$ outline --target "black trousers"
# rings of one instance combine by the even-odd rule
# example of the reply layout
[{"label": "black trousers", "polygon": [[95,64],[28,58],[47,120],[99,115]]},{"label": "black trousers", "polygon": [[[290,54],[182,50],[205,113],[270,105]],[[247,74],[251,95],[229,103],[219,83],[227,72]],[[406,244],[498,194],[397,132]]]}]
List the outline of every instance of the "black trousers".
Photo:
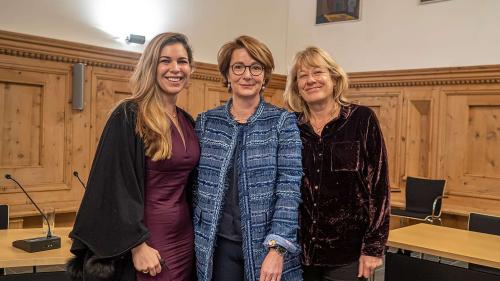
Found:
[{"label": "black trousers", "polygon": [[212,281],[245,281],[244,272],[244,260],[242,248],[242,242],[238,242],[226,239],[222,237],[218,236],[215,250],[214,255],[213,266]]},{"label": "black trousers", "polygon": [[303,277],[304,281],[355,281],[366,280],[366,278],[357,278],[359,262],[357,261],[346,265],[334,267],[318,266],[303,266],[304,273]]}]

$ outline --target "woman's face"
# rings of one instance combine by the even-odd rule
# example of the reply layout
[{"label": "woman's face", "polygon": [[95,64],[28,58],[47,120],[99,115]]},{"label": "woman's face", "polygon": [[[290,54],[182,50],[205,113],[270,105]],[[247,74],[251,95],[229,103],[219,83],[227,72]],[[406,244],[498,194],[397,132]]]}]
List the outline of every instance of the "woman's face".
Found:
[{"label": "woman's face", "polygon": [[175,95],[182,91],[187,85],[191,72],[191,67],[188,58],[187,51],[181,43],[177,43],[164,46],[160,53],[160,55],[157,66],[157,83],[165,94],[170,95]]},{"label": "woman's face", "polygon": [[264,84],[264,67],[250,56],[246,49],[241,48],[233,51],[228,72],[228,81],[232,90],[233,97],[238,98],[249,98],[258,96]]},{"label": "woman's face", "polygon": [[336,81],[332,79],[332,77],[328,69],[324,66],[318,66],[314,67],[308,66],[299,66],[297,72],[297,83],[299,92],[301,96],[307,104],[313,104],[327,102],[332,98],[334,88]]}]

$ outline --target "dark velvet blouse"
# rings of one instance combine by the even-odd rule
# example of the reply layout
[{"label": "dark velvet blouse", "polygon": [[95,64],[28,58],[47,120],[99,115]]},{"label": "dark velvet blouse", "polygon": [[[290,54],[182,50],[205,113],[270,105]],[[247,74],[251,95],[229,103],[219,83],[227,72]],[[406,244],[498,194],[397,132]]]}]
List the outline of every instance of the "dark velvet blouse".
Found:
[{"label": "dark velvet blouse", "polygon": [[378,121],[373,111],[367,107],[356,105],[342,106],[339,116],[325,125],[321,137],[316,134],[309,123],[299,114],[298,118],[303,146],[302,157],[304,173],[303,183],[301,189],[303,201],[300,212],[300,230],[303,264],[307,265],[328,266],[344,265],[357,260],[361,254],[382,257],[388,236],[389,228],[390,199],[387,156],[383,138]]}]

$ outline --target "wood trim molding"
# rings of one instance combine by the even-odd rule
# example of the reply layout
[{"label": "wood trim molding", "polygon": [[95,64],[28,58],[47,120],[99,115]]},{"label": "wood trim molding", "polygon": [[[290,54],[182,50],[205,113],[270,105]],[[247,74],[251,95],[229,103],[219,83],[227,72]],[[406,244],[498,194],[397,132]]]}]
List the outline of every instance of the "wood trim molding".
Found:
[{"label": "wood trim molding", "polygon": [[132,70],[140,56],[139,53],[100,47],[54,39],[5,31],[0,31],[0,54],[50,61],[69,63],[83,63],[90,66],[128,70]]},{"label": "wood trim molding", "polygon": [[350,88],[366,88],[389,87],[403,87],[426,86],[455,85],[478,84],[496,84],[500,83],[500,65],[489,65],[487,66],[449,67],[447,68],[434,68],[407,70],[384,71],[358,72],[349,73],[350,84]]},{"label": "wood trim molding", "polygon": [[[4,55],[73,64],[76,63],[81,63],[92,66],[130,71],[134,70],[136,64],[140,57],[140,53],[101,47],[79,43],[11,32],[0,30],[0,55]],[[195,71],[192,76],[193,79],[215,82],[221,82],[221,77],[218,70],[217,65],[213,64],[199,62],[195,62]],[[268,88],[280,89],[284,89],[286,82],[286,75],[273,74]]]}]

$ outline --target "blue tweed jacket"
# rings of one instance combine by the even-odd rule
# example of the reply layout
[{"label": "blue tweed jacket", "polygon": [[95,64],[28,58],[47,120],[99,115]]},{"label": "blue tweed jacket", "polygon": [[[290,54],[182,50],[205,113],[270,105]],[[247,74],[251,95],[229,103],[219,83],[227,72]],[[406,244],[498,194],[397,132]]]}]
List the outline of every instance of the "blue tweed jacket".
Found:
[{"label": "blue tweed jacket", "polygon": [[[300,191],[302,172],[300,135],[294,114],[264,102],[262,98],[256,111],[247,121],[247,126],[239,126],[244,130],[241,159],[239,168],[241,175],[238,183],[242,230],[245,276],[247,281],[259,281],[261,264],[268,252],[267,242],[273,239],[288,250],[285,258],[282,281],[302,281],[302,274],[299,256],[300,249],[297,241],[298,223],[298,208],[301,200]],[[227,188],[225,182],[238,131],[237,123],[230,117],[229,111],[232,101],[230,100],[227,104],[201,114],[197,119],[196,130],[200,141],[201,151],[197,181],[194,187],[194,220],[197,273],[199,281],[212,281],[213,254],[218,226],[222,212],[222,206]]]}]

